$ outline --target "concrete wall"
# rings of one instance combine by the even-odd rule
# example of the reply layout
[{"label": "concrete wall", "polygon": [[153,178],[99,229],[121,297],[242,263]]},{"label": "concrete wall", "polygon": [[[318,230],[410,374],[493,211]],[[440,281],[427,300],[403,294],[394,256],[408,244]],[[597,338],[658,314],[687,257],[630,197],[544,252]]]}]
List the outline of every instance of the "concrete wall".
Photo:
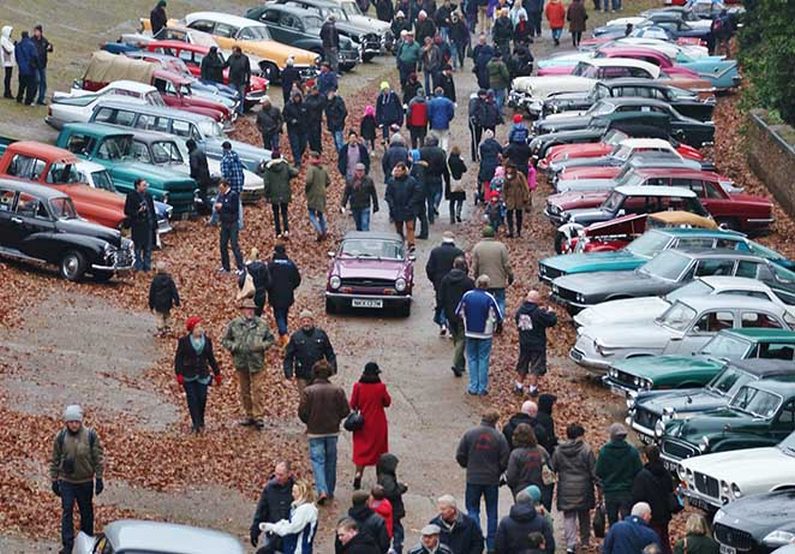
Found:
[{"label": "concrete wall", "polygon": [[747,134],[748,144],[747,156],[750,167],[754,172],[764,183],[790,217],[795,217],[795,146],[783,138],[782,131],[787,129],[791,137],[795,131],[790,127],[782,125],[769,125],[763,119],[765,114],[764,110],[752,110],[748,116]]}]

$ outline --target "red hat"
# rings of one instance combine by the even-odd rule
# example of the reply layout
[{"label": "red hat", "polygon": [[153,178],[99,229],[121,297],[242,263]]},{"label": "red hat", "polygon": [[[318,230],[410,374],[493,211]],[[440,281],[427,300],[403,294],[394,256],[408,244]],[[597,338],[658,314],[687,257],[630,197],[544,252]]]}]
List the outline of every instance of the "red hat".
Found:
[{"label": "red hat", "polygon": [[186,328],[189,333],[193,331],[196,326],[197,325],[202,322],[201,318],[197,316],[192,316],[188,318],[187,318],[185,323],[186,327]]},{"label": "red hat", "polygon": [[520,114],[515,114],[513,117],[513,122],[517,124],[522,123],[523,119],[523,116]]}]

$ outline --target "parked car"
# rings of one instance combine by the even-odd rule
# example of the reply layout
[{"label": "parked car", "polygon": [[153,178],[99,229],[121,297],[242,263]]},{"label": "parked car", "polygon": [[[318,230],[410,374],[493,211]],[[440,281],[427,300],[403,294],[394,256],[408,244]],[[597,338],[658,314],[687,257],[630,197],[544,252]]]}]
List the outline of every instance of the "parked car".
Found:
[{"label": "parked car", "polygon": [[328,0],[343,11],[349,22],[358,25],[364,26],[372,30],[382,37],[382,44],[388,51],[392,51],[396,41],[400,38],[393,35],[390,22],[385,22],[373,17],[364,14],[357,3],[353,0]]},{"label": "parked car", "polygon": [[713,87],[709,81],[699,82],[699,74],[694,70],[679,65],[659,51],[639,46],[604,44],[592,51],[586,53],[578,59],[573,57],[568,64],[560,63],[539,69],[538,75],[562,75],[571,73],[578,62],[587,59],[621,58],[642,60],[657,66],[661,69],[665,77],[672,77],[692,80],[694,84],[688,83],[684,88],[692,89],[697,88],[702,90]]},{"label": "parked car", "polygon": [[[152,41],[175,41],[209,47],[219,45],[211,34],[191,29],[184,25],[170,24],[160,29],[156,35],[151,35],[151,28],[148,17],[139,18],[139,27],[137,31],[133,33],[122,33],[116,43],[121,45],[126,44],[141,49],[145,48],[148,43]],[[256,68],[257,73],[260,70]]]},{"label": "parked car", "polygon": [[[728,360],[698,358],[705,361],[715,362],[719,369],[703,388],[680,388],[676,389],[643,391],[630,394],[627,398],[628,415],[627,423],[636,433],[642,443],[649,444],[655,442],[657,429],[663,430],[666,421],[673,419],[687,419],[705,412],[725,407],[746,384],[762,380],[795,381],[795,369],[791,359],[787,361],[778,358],[777,354],[784,349],[791,357],[795,340],[795,333],[782,331],[772,331],[768,334],[790,334],[787,338],[781,338],[790,342],[754,344],[754,335],[760,334],[764,340],[767,329],[744,329],[731,331],[722,331],[711,342],[716,341],[720,337],[729,337],[739,345],[744,345],[747,350],[740,355],[748,357]],[[765,356],[753,357],[761,348],[773,347],[777,349],[772,359]],[[698,361],[692,361],[688,373],[696,374],[700,372]],[[683,372],[682,366],[673,365],[674,372]],[[682,364],[687,365],[687,358],[681,357]]]},{"label": "parked car", "polygon": [[80,158],[99,163],[108,169],[112,175],[115,187],[122,192],[127,193],[134,190],[134,182],[139,178],[145,178],[149,185],[149,191],[153,197],[173,206],[175,215],[186,216],[193,212],[194,192],[197,187],[195,180],[183,172],[133,161],[132,150],[132,133],[111,126],[85,123],[71,123],[64,126],[58,136],[55,144]]},{"label": "parked car", "polygon": [[[779,553],[791,552],[795,544],[795,491],[792,486],[792,481],[785,476],[786,486],[775,487],[773,492],[739,498],[722,506],[715,515],[713,524],[714,536],[720,546],[720,551],[729,553],[746,552],[757,554],[774,552]],[[746,467],[745,474],[765,474],[767,472],[754,472],[751,465],[744,464],[742,458],[736,466]],[[780,447],[787,457],[791,455],[788,451],[790,445]],[[721,498],[730,497],[721,491]],[[710,505],[713,510],[718,506]],[[747,460],[752,463],[758,460]],[[744,474],[736,477],[744,478]]]},{"label": "parked car", "polygon": [[70,198],[62,192],[49,187],[7,179],[0,179],[0,255],[10,258],[57,266],[62,277],[75,282],[89,272],[97,281],[108,281],[114,274],[132,270],[134,257],[132,241],[122,237],[119,231],[80,218]]},{"label": "parked car", "polygon": [[101,533],[91,537],[81,532],[77,536],[74,552],[76,554],[136,553],[155,552],[159,554],[218,554],[222,552],[226,554],[244,554],[244,549],[236,538],[227,533],[183,525],[150,521],[126,520],[118,520],[108,524]]},{"label": "parked car", "polygon": [[351,231],[345,234],[337,250],[329,252],[330,262],[328,271],[325,297],[327,313],[335,313],[344,306],[356,309],[384,309],[393,310],[406,317],[410,315],[414,273],[414,256],[407,251],[401,236],[394,233],[380,233]]}]

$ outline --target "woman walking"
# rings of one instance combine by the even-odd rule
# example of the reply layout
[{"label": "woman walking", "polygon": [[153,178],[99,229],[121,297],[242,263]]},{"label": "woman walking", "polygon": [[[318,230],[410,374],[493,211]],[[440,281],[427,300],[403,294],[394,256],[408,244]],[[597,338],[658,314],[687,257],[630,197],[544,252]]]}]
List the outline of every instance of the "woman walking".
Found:
[{"label": "woman walking", "polygon": [[449,202],[449,208],[450,224],[461,223],[462,208],[466,197],[466,190],[463,175],[467,170],[466,166],[461,158],[461,152],[459,146],[452,146],[447,162],[451,178],[446,184],[446,195]]},{"label": "woman walking", "polygon": [[[256,317],[261,317],[265,306],[267,291],[271,283],[270,275],[267,264],[260,259],[259,251],[256,247],[252,247],[249,254],[249,259],[245,265],[245,271],[238,276],[238,284],[240,291],[237,296],[237,300],[241,300],[247,296],[252,297],[256,306],[255,313]],[[247,276],[251,276],[251,283],[254,287],[253,296],[251,296],[251,290],[246,290],[246,282]]]},{"label": "woman walking", "polygon": [[584,441],[585,429],[575,422],[566,428],[567,440],[558,445],[553,454],[551,462],[552,468],[558,475],[557,488],[557,508],[564,513],[564,534],[567,553],[574,553],[577,549],[578,523],[580,542],[579,547],[584,550],[588,548],[590,537],[590,511],[595,505],[595,487],[597,480],[595,471],[596,457],[590,445]]},{"label": "woman walking", "polygon": [[530,192],[524,174],[518,171],[511,162],[506,166],[503,193],[507,211],[508,237],[521,237],[523,225],[523,214],[531,205],[531,201]]},{"label": "woman walking", "polygon": [[353,432],[353,461],[356,467],[356,471],[353,486],[356,491],[360,489],[364,467],[376,465],[380,456],[388,451],[388,427],[385,409],[391,405],[391,399],[385,384],[381,382],[379,375],[381,371],[378,365],[374,362],[368,362],[359,381],[354,384],[350,400],[351,409],[360,411],[364,421],[362,428]]},{"label": "woman walking", "polygon": [[[313,554],[313,543],[317,528],[318,510],[315,504],[315,494],[313,488],[307,481],[302,480],[295,483],[292,488],[293,501],[291,505],[289,519],[283,519],[273,523],[260,523],[260,530],[266,533],[272,533],[282,538],[282,546],[280,550],[283,554]],[[257,552],[257,554],[270,552],[267,546],[263,546]]]},{"label": "woman walking", "polygon": [[[193,316],[186,320],[187,334],[179,339],[175,356],[174,365],[177,381],[185,390],[188,407],[192,423],[192,433],[201,433],[205,427],[205,411],[207,396],[207,389],[214,375],[215,385],[220,386],[222,381],[220,370],[214,355],[212,341],[205,333],[201,318]],[[213,376],[209,374],[208,365],[212,370]]]},{"label": "woman walking", "polygon": [[567,11],[567,19],[569,22],[569,28],[572,38],[573,47],[578,48],[582,37],[582,33],[586,30],[586,21],[588,18],[584,4],[581,0],[573,0]]},{"label": "woman walking", "polygon": [[531,485],[536,485],[542,493],[542,503],[547,511],[551,511],[552,487],[544,482],[544,474],[549,471],[550,455],[543,447],[538,444],[537,439],[532,427],[525,423],[520,423],[512,435],[512,440],[514,447],[510,455],[505,476],[507,484],[511,490],[515,499],[518,493]]}]

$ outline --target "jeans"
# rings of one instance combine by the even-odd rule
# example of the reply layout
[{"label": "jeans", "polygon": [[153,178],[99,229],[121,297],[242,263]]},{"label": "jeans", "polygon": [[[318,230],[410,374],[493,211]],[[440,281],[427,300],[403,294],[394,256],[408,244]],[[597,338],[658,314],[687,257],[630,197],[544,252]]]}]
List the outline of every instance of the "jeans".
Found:
[{"label": "jeans", "polygon": [[319,235],[326,235],[326,221],[323,212],[316,210],[308,209],[309,218],[310,222]]},{"label": "jeans", "polygon": [[433,97],[433,89],[431,88],[433,80],[433,73],[427,70],[423,71],[424,77],[424,92],[426,97]]},{"label": "jeans", "polygon": [[284,231],[289,233],[288,208],[288,203],[271,203],[272,209],[275,232],[277,236],[282,234],[282,224],[283,222]]},{"label": "jeans", "polygon": [[369,231],[371,210],[368,206],[368,208],[356,209],[352,209],[352,213],[356,228],[357,231]]},{"label": "jeans", "polygon": [[464,68],[464,64],[466,52],[467,44],[462,42],[463,43],[454,43],[454,54],[452,58],[454,68]]},{"label": "jeans", "polygon": [[561,28],[553,28],[551,31],[552,37],[556,44],[559,43],[560,38],[562,34],[563,29]]},{"label": "jeans", "polygon": [[80,530],[89,536],[93,536],[93,491],[94,485],[93,481],[77,484],[60,481],[62,511],[61,526],[61,539],[66,551],[71,551],[74,543],[74,526],[73,522],[74,504],[77,503],[80,514]]},{"label": "jeans", "polygon": [[336,151],[339,153],[345,144],[343,134],[343,129],[335,130],[331,132]]},{"label": "jeans", "polygon": [[297,167],[300,167],[303,155],[306,149],[307,143],[307,139],[305,134],[303,131],[291,130],[288,127],[288,138],[291,150],[293,155],[294,163]]},{"label": "jeans", "polygon": [[429,235],[429,230],[428,215],[427,210],[424,205],[419,209],[417,211],[417,219],[419,220],[419,224],[420,228],[418,238],[427,239]]},{"label": "jeans", "polygon": [[243,84],[235,84],[234,87],[237,91],[240,101],[237,108],[237,112],[243,115],[245,107],[244,108],[247,86],[244,82]]},{"label": "jeans", "polygon": [[4,98],[13,98],[11,91],[11,82],[13,70],[13,67],[4,67],[4,92],[3,94]]},{"label": "jeans", "polygon": [[312,122],[312,123],[307,131],[307,140],[310,150],[320,153],[322,153],[322,143],[321,138],[322,134],[321,127],[321,121]]},{"label": "jeans", "polygon": [[315,483],[316,491],[318,495],[323,494],[333,496],[336,484],[337,444],[338,437],[336,435],[309,439],[309,453],[312,466]]},{"label": "jeans", "polygon": [[398,61],[397,63],[399,72],[399,76],[400,84],[403,85],[408,81],[409,74],[416,71],[416,64],[409,64]]},{"label": "jeans", "polygon": [[222,224],[220,228],[220,249],[222,268],[226,271],[230,271],[230,264],[228,248],[230,243],[235,258],[237,269],[240,270],[244,267],[243,258],[238,241],[239,230],[237,225],[233,224]]},{"label": "jeans", "polygon": [[398,554],[402,554],[402,549],[404,541],[405,536],[404,529],[402,525],[401,520],[393,516],[393,532],[392,549]]},{"label": "jeans", "polygon": [[493,289],[488,289],[488,291],[495,299],[500,309],[503,319],[505,316],[506,303],[505,296],[505,288],[495,288]]},{"label": "jeans", "polygon": [[438,208],[441,203],[443,190],[442,189],[442,182],[438,183],[430,183],[427,185],[428,189],[427,204],[429,222],[433,225],[436,214],[438,214]]},{"label": "jeans", "polygon": [[265,133],[261,133],[263,142],[263,148],[267,150],[274,150],[279,148],[279,133],[276,131]]},{"label": "jeans", "polygon": [[279,335],[282,336],[286,335],[288,332],[288,318],[289,308],[279,308],[273,307],[274,318],[276,322]]},{"label": "jeans", "polygon": [[469,366],[469,379],[468,392],[471,394],[477,394],[482,395],[488,391],[488,381],[489,361],[492,344],[492,338],[484,339],[472,338],[466,337],[466,352],[467,362]]},{"label": "jeans", "polygon": [[193,381],[185,381],[184,386],[187,403],[194,431],[205,426],[204,418],[207,398],[208,385],[200,383],[198,379]]},{"label": "jeans", "polygon": [[47,89],[46,68],[40,68],[36,70],[36,76],[38,87],[38,94],[37,103],[42,104],[45,102],[45,98]]},{"label": "jeans", "polygon": [[449,205],[450,223],[453,224],[461,220],[461,214],[463,206],[464,200],[462,199],[453,199],[449,201]]},{"label": "jeans", "polygon": [[502,113],[505,97],[506,92],[504,88],[494,89],[494,97],[497,108],[500,113]]},{"label": "jeans", "polygon": [[[622,9],[622,1],[620,0],[611,0],[612,8],[613,11],[617,11]],[[607,6],[606,4],[606,0],[605,1],[605,10]]]},{"label": "jeans", "polygon": [[532,31],[531,36],[542,36],[542,12],[538,11],[528,11],[528,22]]},{"label": "jeans", "polygon": [[23,102],[27,105],[31,105],[34,100],[36,92],[36,77],[35,73],[26,75],[19,73],[18,76],[18,89],[16,99],[17,102]]},{"label": "jeans", "polygon": [[434,309],[434,314],[433,319],[434,323],[441,327],[447,327],[447,320],[443,311],[443,307],[437,303]]},{"label": "jeans", "polygon": [[[509,231],[509,235],[514,235],[514,231],[516,232],[516,236],[520,238],[523,225],[523,209],[508,209],[507,212],[507,222]],[[514,225],[514,218],[515,220],[515,228]]]},{"label": "jeans", "polygon": [[137,271],[151,271],[151,261],[153,246],[153,238],[151,234],[147,234],[147,237],[144,241],[134,242],[134,251],[135,255],[134,268]]},{"label": "jeans", "polygon": [[481,485],[466,483],[465,504],[468,515],[474,519],[477,524],[478,528],[482,532],[480,517],[480,506],[481,496],[485,499],[487,519],[487,535],[486,540],[487,546],[487,550],[492,551],[495,549],[495,539],[498,522],[498,485]]}]

